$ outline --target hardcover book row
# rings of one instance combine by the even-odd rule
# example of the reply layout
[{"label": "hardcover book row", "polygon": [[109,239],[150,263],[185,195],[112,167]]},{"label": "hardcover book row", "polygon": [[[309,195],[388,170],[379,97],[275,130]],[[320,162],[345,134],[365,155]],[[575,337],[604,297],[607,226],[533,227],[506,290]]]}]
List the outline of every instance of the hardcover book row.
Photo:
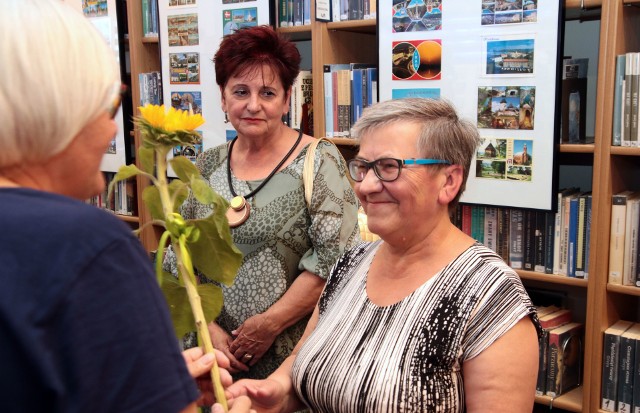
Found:
[{"label": "hardcover book row", "polygon": [[589,244],[591,229],[591,211],[592,197],[590,192],[581,192],[576,188],[567,188],[558,193],[559,207],[557,213],[552,212],[460,204],[452,216],[452,222],[464,232],[497,253],[514,269],[588,279],[589,251]]},{"label": "hardcover book row", "polygon": [[614,99],[613,127],[612,134],[612,146],[618,146],[639,147],[639,142],[640,128],[638,128],[638,122],[640,115],[639,95],[640,93],[640,52],[629,52],[629,53],[618,55],[616,59],[616,65]]},{"label": "hardcover book row", "polygon": [[609,251],[609,269],[608,282],[615,285],[640,286],[640,269],[637,264],[640,260],[638,245],[640,241],[640,192],[626,190],[612,196],[611,222],[611,229]]},{"label": "hardcover book row", "polygon": [[640,323],[634,323],[630,321],[620,320],[605,330],[603,348],[602,381],[601,409],[608,412],[640,412],[640,365]]}]

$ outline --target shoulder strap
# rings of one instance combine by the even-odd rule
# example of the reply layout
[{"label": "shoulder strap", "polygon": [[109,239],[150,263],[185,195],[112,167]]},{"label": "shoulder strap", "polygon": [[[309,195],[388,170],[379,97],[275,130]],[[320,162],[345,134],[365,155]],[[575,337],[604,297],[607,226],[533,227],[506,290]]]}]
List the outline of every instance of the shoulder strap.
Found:
[{"label": "shoulder strap", "polygon": [[303,184],[305,192],[305,199],[307,206],[311,206],[311,199],[313,191],[314,168],[315,156],[316,147],[320,141],[325,140],[328,142],[331,142],[325,138],[314,139],[314,140],[308,147],[304,162],[303,171]]}]

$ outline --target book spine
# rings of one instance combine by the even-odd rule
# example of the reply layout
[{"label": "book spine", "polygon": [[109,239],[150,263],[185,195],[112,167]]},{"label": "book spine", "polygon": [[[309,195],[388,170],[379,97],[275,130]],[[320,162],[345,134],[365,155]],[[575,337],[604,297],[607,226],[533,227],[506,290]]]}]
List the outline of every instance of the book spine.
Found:
[{"label": "book spine", "polygon": [[562,194],[560,191],[558,194],[558,202],[557,211],[554,215],[554,235],[553,264],[553,274],[560,275],[560,258],[562,235]]},{"label": "book spine", "polygon": [[621,146],[621,115],[623,96],[623,83],[625,75],[625,65],[626,55],[622,54],[616,57],[616,67],[614,91],[614,104],[612,134],[612,146]]},{"label": "book spine", "polygon": [[571,277],[575,277],[576,266],[577,248],[578,217],[578,197],[572,197],[569,202],[569,215],[568,238],[567,263],[567,276]]},{"label": "book spine", "polygon": [[632,400],[632,408],[631,412],[636,413],[640,413],[640,337],[636,336],[634,339],[634,367],[633,378],[634,382]]},{"label": "book spine", "polygon": [[618,397],[617,412],[630,412],[633,402],[633,389],[634,385],[633,381],[634,377],[635,351],[635,343],[633,338],[625,334],[623,334],[620,339],[620,345],[618,371]]},{"label": "book spine", "polygon": [[524,253],[523,249],[524,227],[524,214],[522,210],[515,209],[511,210],[511,215],[509,235],[509,265],[514,269],[523,269],[523,265]]},{"label": "book spine", "polygon": [[536,385],[536,396],[543,396],[546,391],[547,368],[548,348],[548,330],[543,328],[539,338],[539,364],[537,380]]},{"label": "book spine", "polygon": [[611,229],[609,251],[609,268],[608,283],[622,286],[622,279],[624,256],[624,248],[626,212],[627,195],[613,195],[612,199],[611,222]]},{"label": "book spine", "polygon": [[535,222],[533,238],[534,244],[534,271],[536,272],[545,273],[545,260],[546,248],[545,244],[546,240],[546,211],[534,211],[534,218]]},{"label": "book spine", "polygon": [[142,26],[142,30],[143,36],[147,36],[149,35],[151,30],[150,23],[150,9],[149,4],[150,0],[141,0],[141,4]]},{"label": "book spine", "polygon": [[280,0],[278,9],[279,9],[278,17],[279,19],[279,26],[282,27],[287,27],[289,26],[288,15],[288,0]]},{"label": "book spine", "polygon": [[640,53],[631,53],[632,57],[631,93],[630,120],[630,127],[629,146],[634,147],[638,147],[638,115],[639,101],[638,97],[640,85]]},{"label": "book spine", "polygon": [[350,135],[351,117],[351,87],[350,83],[351,79],[351,71],[346,69],[344,70],[338,70],[338,128],[342,136],[346,137]]},{"label": "book spine", "polygon": [[556,213],[552,212],[546,212],[545,215],[545,265],[544,272],[547,274],[553,274],[554,266],[555,233],[556,221]]},{"label": "book spine", "polygon": [[338,75],[337,71],[332,71],[332,87],[333,117],[333,137],[340,137],[345,135],[341,132],[339,128],[338,95]]},{"label": "book spine", "polygon": [[623,285],[635,285],[637,266],[636,256],[638,247],[637,244],[640,207],[640,199],[636,197],[628,200],[627,206],[627,210],[625,236],[625,254],[623,266]]},{"label": "book spine", "polygon": [[478,242],[482,243],[484,239],[484,226],[485,208],[484,206],[474,205],[472,208],[472,232],[471,236]]},{"label": "book spine", "polygon": [[469,205],[462,205],[462,225],[461,230],[466,234],[471,237],[472,216],[472,213],[471,206]]},{"label": "book spine", "polygon": [[355,124],[362,114],[363,107],[362,102],[362,96],[363,92],[362,87],[363,69],[353,69],[351,72],[351,106],[352,110],[351,117],[351,125]]},{"label": "book spine", "polygon": [[618,368],[619,356],[619,346],[620,336],[618,335],[605,333],[604,338],[604,350],[602,368],[602,384],[601,405],[601,409],[608,412],[616,412],[617,394]]},{"label": "book spine", "polygon": [[311,0],[303,0],[303,25],[307,25],[311,24]]},{"label": "book spine", "polygon": [[586,199],[586,213],[585,244],[585,250],[584,257],[585,255],[584,274],[584,278],[588,280],[589,273],[589,269],[590,259],[589,261],[590,253],[590,242],[591,234],[592,212],[592,196],[593,195],[589,194]]},{"label": "book spine", "polygon": [[631,101],[632,77],[633,57],[633,53],[626,53],[625,71],[624,98],[623,104],[624,106],[623,129],[622,142],[622,146],[630,146],[629,137],[630,139],[631,117]]},{"label": "book spine", "polygon": [[559,361],[561,347],[559,335],[552,333],[554,332],[550,330],[548,340],[548,352],[547,365],[546,390],[545,394],[551,397],[557,396],[556,380],[559,373]]},{"label": "book spine", "polygon": [[586,193],[577,198],[577,228],[576,232],[575,263],[575,268],[574,275],[578,278],[585,278],[585,272],[584,268],[585,258],[585,239],[586,221],[585,223],[586,215]]},{"label": "book spine", "polygon": [[525,210],[523,213],[524,226],[523,243],[523,270],[534,271],[535,251],[535,211]]},{"label": "book spine", "polygon": [[333,109],[332,86],[332,75],[329,67],[325,65],[324,68],[323,79],[324,97],[325,119],[325,133],[326,137],[331,138],[333,137]]},{"label": "book spine", "polygon": [[510,214],[511,210],[508,208],[502,207],[497,209],[499,210],[498,218],[497,246],[497,254],[502,257],[505,262],[509,262],[509,251],[510,219]]},{"label": "book spine", "polygon": [[493,207],[485,207],[484,233],[484,239],[483,244],[488,248],[496,252],[497,250],[497,208]]}]

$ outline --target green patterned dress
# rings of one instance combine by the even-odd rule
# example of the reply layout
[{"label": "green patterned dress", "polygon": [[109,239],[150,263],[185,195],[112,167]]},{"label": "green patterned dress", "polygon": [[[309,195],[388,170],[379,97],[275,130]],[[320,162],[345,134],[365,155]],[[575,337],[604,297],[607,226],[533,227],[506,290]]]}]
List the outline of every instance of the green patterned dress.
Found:
[{"label": "green patterned dress", "polygon": [[[244,255],[243,261],[232,287],[224,287],[224,308],[216,322],[229,333],[251,316],[262,313],[279,300],[300,273],[306,269],[326,280],[331,268],[344,251],[360,242],[358,223],[358,201],[347,178],[345,162],[336,147],[326,142],[320,142],[315,153],[313,193],[310,208],[305,204],[302,174],[307,145],[292,162],[274,175],[270,181],[255,195],[249,199],[251,214],[246,222],[231,230],[234,242]],[[246,377],[260,379],[272,373],[291,352],[302,335],[308,318],[304,318],[283,332],[259,362],[252,366],[249,372],[236,375],[235,379]],[[216,192],[228,200],[232,198],[227,179],[227,144],[203,152],[196,163],[204,178]],[[211,214],[211,208],[189,198],[183,207],[182,213],[185,218],[201,218]],[[262,181],[242,181],[232,175],[233,188],[237,194],[244,195],[256,188]],[[170,251],[165,262],[176,272],[175,256]],[[193,339],[185,347],[196,345]]]}]

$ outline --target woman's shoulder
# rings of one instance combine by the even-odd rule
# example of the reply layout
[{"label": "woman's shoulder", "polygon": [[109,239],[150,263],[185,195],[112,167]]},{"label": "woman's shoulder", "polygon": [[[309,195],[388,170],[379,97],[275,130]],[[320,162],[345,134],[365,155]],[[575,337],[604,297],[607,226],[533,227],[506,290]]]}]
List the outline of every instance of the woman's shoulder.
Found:
[{"label": "woman's shoulder", "polygon": [[202,176],[205,177],[209,175],[225,161],[227,157],[228,149],[228,143],[224,143],[212,148],[208,149],[204,151],[197,157],[196,166],[200,171]]}]

